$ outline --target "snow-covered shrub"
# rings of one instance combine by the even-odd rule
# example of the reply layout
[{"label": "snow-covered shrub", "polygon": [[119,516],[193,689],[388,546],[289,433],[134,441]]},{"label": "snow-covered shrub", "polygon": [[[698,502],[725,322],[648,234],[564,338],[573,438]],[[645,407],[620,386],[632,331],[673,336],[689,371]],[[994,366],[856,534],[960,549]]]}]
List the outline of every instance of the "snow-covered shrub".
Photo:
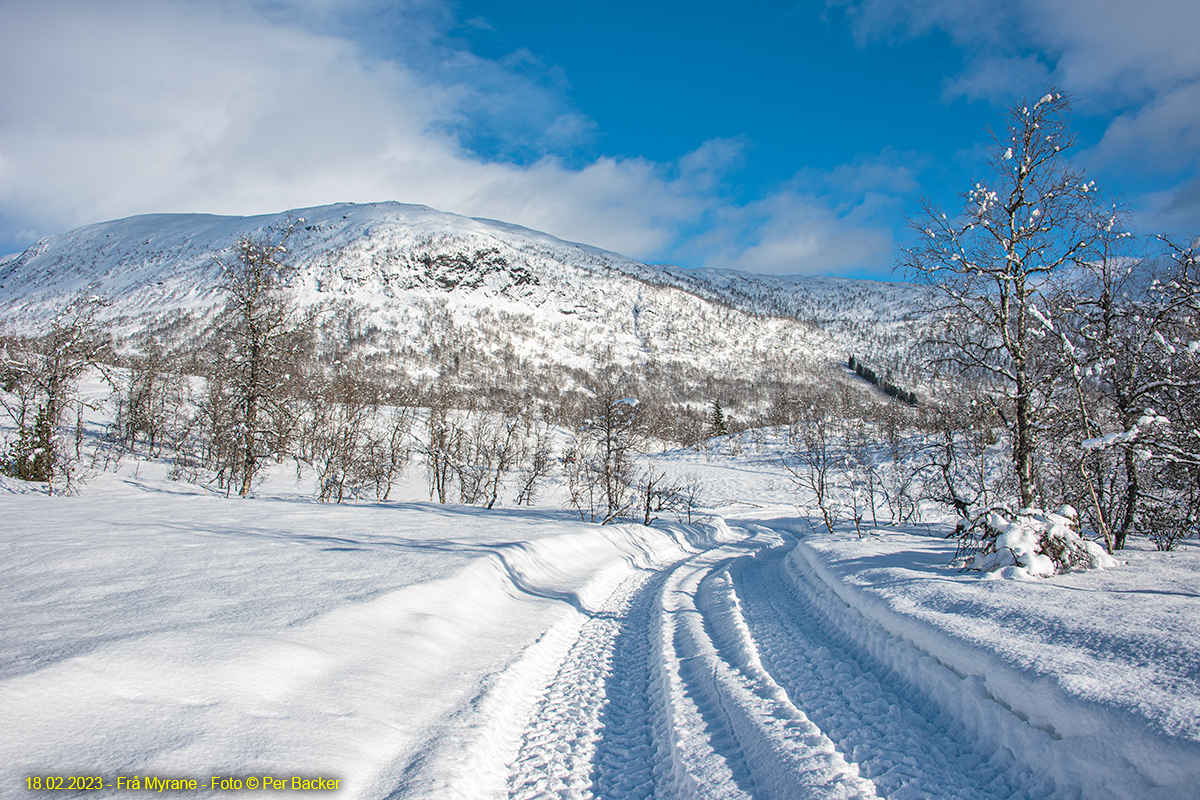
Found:
[{"label": "snow-covered shrub", "polygon": [[1049,513],[1036,509],[1023,509],[1011,520],[997,511],[990,512],[987,518],[985,540],[981,551],[966,564],[966,568],[987,571],[1015,566],[1031,575],[1044,577],[1077,570],[1110,568],[1119,565],[1099,544],[1083,538],[1076,529],[1077,512],[1070,506],[1062,506],[1058,513]]}]

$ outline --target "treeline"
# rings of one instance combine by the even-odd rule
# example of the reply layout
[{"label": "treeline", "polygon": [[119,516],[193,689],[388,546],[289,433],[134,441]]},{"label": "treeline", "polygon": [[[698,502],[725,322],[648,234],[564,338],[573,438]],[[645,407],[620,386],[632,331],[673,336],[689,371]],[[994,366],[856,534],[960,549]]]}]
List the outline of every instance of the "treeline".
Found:
[{"label": "treeline", "polygon": [[[1074,141],[1067,124],[1068,97],[1053,90],[1035,102],[1018,103],[1010,111],[1006,135],[998,137],[991,156],[992,180],[974,184],[959,215],[949,215],[927,201],[915,225],[919,241],[904,254],[901,265],[928,290],[931,327],[921,349],[929,390],[918,406],[887,406],[900,425],[869,420],[880,410],[828,392],[777,404],[792,441],[784,464],[825,529],[852,518],[857,526],[879,514],[892,521],[915,520],[926,503],[954,511],[961,563],[981,568],[1017,563],[1045,574],[1044,557],[1059,572],[1097,564],[1092,536],[1110,553],[1124,548],[1132,535],[1146,536],[1160,550],[1172,550],[1182,538],[1200,536],[1200,239],[1181,244],[1165,236],[1143,239],[1131,233],[1120,206],[1100,201],[1095,185],[1065,158]],[[848,363],[858,376],[879,386],[879,374],[853,356]],[[1018,553],[1009,531],[1033,532],[1033,549]]]},{"label": "treeline", "polygon": [[[634,455],[651,441],[700,442],[709,423],[704,410],[660,401],[637,374],[611,367],[572,373],[572,381],[537,384],[540,374],[492,385],[454,364],[451,342],[442,342],[448,366],[436,377],[413,381],[385,354],[346,334],[345,320],[323,319],[319,311],[300,309],[288,290],[285,232],[275,237],[244,238],[221,264],[224,301],[201,336],[167,341],[160,330],[135,336],[121,356],[98,319],[105,302],[86,293],[33,334],[0,336],[4,407],[15,429],[0,462],[4,474],[49,485],[51,493],[72,493],[84,471],[111,466],[129,454],[165,461],[172,479],[191,481],[227,495],[250,495],[271,467],[289,463],[311,478],[319,501],[388,500],[395,482],[414,465],[423,466],[431,500],[494,506],[500,503],[531,504],[551,478],[564,483],[572,507],[584,519],[600,522],[631,518],[648,523],[658,513],[675,513],[686,519],[699,501],[696,481],[667,480],[662,469],[635,466]],[[92,369],[112,388],[115,416],[107,430],[87,433],[83,420],[89,401],[79,382]]]},{"label": "treeline", "polygon": [[849,368],[866,381],[881,388],[889,396],[900,400],[911,406],[915,406],[919,403],[917,393],[898,387],[887,378],[881,381],[875,372],[851,354],[848,362]]}]

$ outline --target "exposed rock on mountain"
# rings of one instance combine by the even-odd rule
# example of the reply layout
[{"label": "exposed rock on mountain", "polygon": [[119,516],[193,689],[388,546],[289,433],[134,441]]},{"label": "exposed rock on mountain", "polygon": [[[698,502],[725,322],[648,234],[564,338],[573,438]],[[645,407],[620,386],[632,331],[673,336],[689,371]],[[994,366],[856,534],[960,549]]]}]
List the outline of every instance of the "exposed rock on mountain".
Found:
[{"label": "exposed rock on mountain", "polygon": [[299,305],[320,308],[325,343],[336,349],[358,348],[391,360],[413,377],[452,373],[463,383],[481,384],[547,370],[559,375],[609,362],[636,367],[646,375],[670,374],[672,384],[698,385],[711,380],[798,382],[824,380],[851,352],[868,353],[876,363],[898,367],[912,339],[907,327],[916,303],[915,290],[904,284],[824,278],[767,277],[729,271],[693,270],[643,264],[620,255],[502,222],[468,218],[408,204],[336,204],[267,216],[148,215],[92,225],[45,239],[25,252],[0,261],[0,313],[21,322],[39,318],[81,290],[97,293],[112,301],[106,315],[118,337],[147,330],[172,331],[175,339],[198,336],[218,302],[221,264],[241,236],[286,237],[287,259],[296,269],[291,283]]}]

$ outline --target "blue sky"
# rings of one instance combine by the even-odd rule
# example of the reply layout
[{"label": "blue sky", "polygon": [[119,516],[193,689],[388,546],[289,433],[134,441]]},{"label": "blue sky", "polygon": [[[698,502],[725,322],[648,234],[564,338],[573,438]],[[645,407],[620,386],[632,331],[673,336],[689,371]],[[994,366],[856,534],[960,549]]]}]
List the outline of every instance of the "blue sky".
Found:
[{"label": "blue sky", "polygon": [[21,250],[39,238],[87,223],[148,212],[264,213],[340,201],[396,200],[513,222],[650,261],[763,272],[886,277],[908,234],[903,220],[923,194],[953,209],[957,193],[981,177],[987,130],[1015,98],[1039,96],[1052,81],[1076,95],[1078,158],[1100,185],[1135,210],[1141,231],[1200,234],[1200,4],[1193,1],[1017,0],[1002,5],[982,0],[762,0],[736,6],[706,2],[510,2],[495,0],[58,0],[54,3],[0,0],[0,253]]}]

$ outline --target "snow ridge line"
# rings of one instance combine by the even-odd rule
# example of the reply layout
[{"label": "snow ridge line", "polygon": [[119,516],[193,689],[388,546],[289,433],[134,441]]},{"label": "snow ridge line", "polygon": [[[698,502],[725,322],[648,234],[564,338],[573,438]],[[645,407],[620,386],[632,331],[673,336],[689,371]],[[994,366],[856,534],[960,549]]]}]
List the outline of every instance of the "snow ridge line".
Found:
[{"label": "snow ridge line", "polygon": [[1121,712],[1112,712],[1065,696],[1060,687],[1043,678],[1037,680],[991,658],[983,647],[974,647],[894,610],[840,579],[824,563],[819,553],[801,541],[786,559],[784,575],[795,590],[803,593],[847,638],[979,738],[988,747],[1007,750],[1019,762],[1054,781],[1060,794],[1103,800],[1150,798],[1154,800],[1186,800],[1195,796],[1195,788],[1200,782],[1200,753],[1158,736]]},{"label": "snow ridge line", "polygon": [[[531,719],[557,673],[589,624],[611,622],[612,609],[622,602],[627,584],[644,580],[642,569],[660,568],[696,552],[687,539],[676,532],[653,531],[653,535],[633,536],[619,527],[593,529],[585,538],[573,533],[519,544],[486,553],[453,578],[466,587],[476,587],[481,583],[494,584],[512,598],[555,600],[546,612],[560,616],[536,640],[518,652],[509,663],[483,680],[478,690],[432,731],[424,734],[424,746],[407,750],[401,759],[385,768],[371,784],[391,798],[426,796],[471,799],[508,797],[509,767],[516,758]],[[554,587],[572,584],[561,572],[559,559],[570,561],[603,542],[608,561],[594,570],[576,592]]]},{"label": "snow ridge line", "polygon": [[[560,601],[561,617],[503,668],[489,676],[479,690],[427,738],[415,757],[394,768],[389,797],[430,796],[457,798],[544,797],[548,793],[568,797],[589,797],[597,787],[613,797],[653,797],[653,713],[647,711],[646,687],[652,670],[648,654],[653,642],[651,619],[661,597],[661,586],[674,565],[721,541],[722,531],[705,526],[662,525],[651,528],[620,525],[594,529],[589,533],[612,549],[609,563],[595,571],[576,593],[553,587],[571,584],[560,572],[558,560],[592,546],[575,534],[522,544],[481,558],[476,568],[510,586],[510,595]],[[618,710],[610,693],[637,694],[641,685],[641,709]]]}]

